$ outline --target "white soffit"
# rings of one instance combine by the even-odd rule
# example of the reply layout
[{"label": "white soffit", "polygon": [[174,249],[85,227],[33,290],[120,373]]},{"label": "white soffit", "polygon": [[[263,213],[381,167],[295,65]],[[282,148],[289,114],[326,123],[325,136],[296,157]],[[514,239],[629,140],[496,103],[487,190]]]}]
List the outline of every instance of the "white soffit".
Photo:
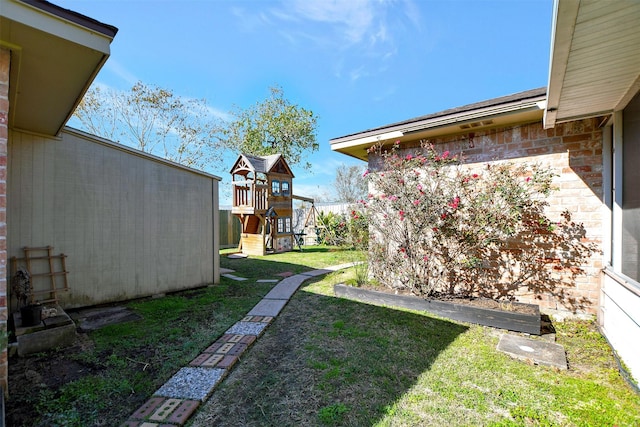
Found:
[{"label": "white soffit", "polygon": [[48,3],[31,0],[0,0],[0,46],[11,51],[9,98],[10,106],[9,127],[16,129],[49,136],[56,136],[70,117],[78,103],[109,55],[111,42],[118,29]]},{"label": "white soffit", "polygon": [[557,123],[608,114],[623,109],[626,105],[640,89],[640,1],[564,0],[556,0],[553,27],[548,90],[548,103],[545,112],[545,128],[551,128]]}]

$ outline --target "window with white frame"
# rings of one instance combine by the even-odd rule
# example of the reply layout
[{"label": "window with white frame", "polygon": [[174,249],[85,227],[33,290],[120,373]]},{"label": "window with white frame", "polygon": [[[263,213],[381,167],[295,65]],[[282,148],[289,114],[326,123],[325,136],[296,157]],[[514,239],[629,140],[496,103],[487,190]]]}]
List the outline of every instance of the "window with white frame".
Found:
[{"label": "window with white frame", "polygon": [[290,194],[290,185],[288,181],[282,181],[281,184],[281,192],[283,196],[289,196]]},{"label": "window with white frame", "polygon": [[276,180],[273,180],[271,184],[272,188],[271,191],[273,196],[274,195],[279,195],[280,193],[280,181]]},{"label": "window with white frame", "polygon": [[279,217],[277,220],[277,233],[280,234],[284,234],[291,233],[291,217]]},{"label": "window with white frame", "polygon": [[640,281],[640,166],[640,94],[636,96],[624,110],[622,120],[623,124],[622,165],[622,177],[621,238],[621,273],[636,281]]},{"label": "window with white frame", "polygon": [[610,181],[605,181],[605,203],[610,209],[610,232],[605,229],[605,235],[611,244],[603,246],[614,272],[626,277],[640,287],[640,229],[640,170],[638,166],[640,162],[640,94],[637,94],[624,110],[614,113],[612,127],[605,128],[603,149],[605,176],[611,177]]}]

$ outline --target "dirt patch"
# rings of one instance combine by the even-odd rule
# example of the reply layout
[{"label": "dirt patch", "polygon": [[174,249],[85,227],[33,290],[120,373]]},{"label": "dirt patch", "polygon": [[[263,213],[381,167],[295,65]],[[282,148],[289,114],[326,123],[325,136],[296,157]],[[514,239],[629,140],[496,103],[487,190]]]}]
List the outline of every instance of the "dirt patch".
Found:
[{"label": "dirt patch", "polygon": [[99,372],[102,368],[97,365],[80,361],[77,356],[82,353],[93,349],[93,343],[85,334],[79,333],[73,346],[57,351],[52,351],[45,354],[41,353],[25,357],[12,356],[9,360],[9,393],[6,403],[6,423],[10,426],[35,426],[37,414],[33,410],[33,402],[38,402],[42,393],[54,392],[68,383]]}]

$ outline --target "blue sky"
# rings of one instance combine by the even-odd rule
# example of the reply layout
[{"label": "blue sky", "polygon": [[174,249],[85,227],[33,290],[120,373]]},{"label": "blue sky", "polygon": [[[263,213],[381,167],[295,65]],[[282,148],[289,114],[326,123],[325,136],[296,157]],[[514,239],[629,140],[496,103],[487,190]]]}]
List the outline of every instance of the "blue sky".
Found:
[{"label": "blue sky", "polygon": [[[185,0],[51,0],[57,4],[119,28],[111,47],[111,56],[94,83],[126,91],[138,80],[172,90],[181,97],[206,98],[208,105],[223,116],[235,106],[246,108],[268,97],[270,86],[281,85],[287,99],[319,115],[317,134],[321,149],[308,159],[314,164],[312,171],[295,170],[294,193],[310,197],[319,196],[330,199],[337,165],[366,164],[330,150],[329,139],[442,110],[547,85],[552,7],[552,0],[450,1],[414,0],[285,0],[281,1]],[[213,167],[208,171],[224,178],[221,184],[222,204],[228,204],[229,169],[233,159],[227,164]]]}]

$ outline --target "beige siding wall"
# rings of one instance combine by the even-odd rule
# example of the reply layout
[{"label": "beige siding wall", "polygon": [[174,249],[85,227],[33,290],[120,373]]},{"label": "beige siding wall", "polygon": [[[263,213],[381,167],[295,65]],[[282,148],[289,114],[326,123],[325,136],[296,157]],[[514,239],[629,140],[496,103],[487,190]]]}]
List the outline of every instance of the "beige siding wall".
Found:
[{"label": "beige siding wall", "polygon": [[63,307],[78,307],[151,295],[212,283],[218,275],[214,273],[218,243],[214,241],[214,213],[217,209],[217,181],[214,177],[190,171],[112,144],[71,132],[63,132],[61,140],[55,140],[12,131],[9,148],[8,256],[23,256],[22,247],[53,245],[55,253],[66,253],[70,292],[60,295]]}]

